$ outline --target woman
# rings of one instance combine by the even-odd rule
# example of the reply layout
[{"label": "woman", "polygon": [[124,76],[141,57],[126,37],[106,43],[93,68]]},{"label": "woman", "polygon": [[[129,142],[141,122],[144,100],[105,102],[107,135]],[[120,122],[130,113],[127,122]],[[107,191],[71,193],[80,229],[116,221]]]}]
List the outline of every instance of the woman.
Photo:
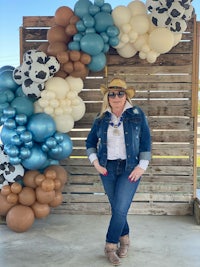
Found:
[{"label": "woman", "polygon": [[[129,245],[129,226],[127,220],[127,216],[129,208],[140,181],[141,177],[147,168],[151,157],[151,143],[150,130],[144,112],[137,106],[132,107],[131,99],[134,95],[134,89],[131,87],[127,88],[127,83],[123,80],[115,77],[107,86],[101,85],[101,92],[104,94],[102,108],[100,113],[95,120],[86,141],[87,154],[91,162],[99,173],[106,193],[110,202],[112,214],[106,237],[105,254],[111,264],[116,265],[120,265],[120,259],[127,256]],[[118,242],[120,246],[118,248]]]}]

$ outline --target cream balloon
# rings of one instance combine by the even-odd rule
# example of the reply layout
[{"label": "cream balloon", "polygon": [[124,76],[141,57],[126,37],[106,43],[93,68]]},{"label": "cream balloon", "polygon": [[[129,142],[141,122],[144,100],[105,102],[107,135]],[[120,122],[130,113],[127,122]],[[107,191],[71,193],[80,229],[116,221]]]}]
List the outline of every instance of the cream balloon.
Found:
[{"label": "cream balloon", "polygon": [[160,55],[157,53],[155,53],[157,52],[152,50],[147,53],[147,57],[146,58],[149,63],[153,63],[158,59],[156,58]]},{"label": "cream balloon", "polygon": [[83,85],[83,80],[81,78],[71,77],[73,76],[69,76],[66,78],[65,79],[69,85],[71,90],[73,90],[77,92],[77,93],[81,92],[82,88],[83,90],[84,83]]},{"label": "cream balloon", "polygon": [[138,36],[138,33],[133,30],[132,29],[129,33],[129,38],[131,43],[133,43],[137,40]]},{"label": "cream balloon", "polygon": [[141,51],[139,53],[139,58],[144,59],[142,60],[146,59],[147,55],[145,52]]},{"label": "cream balloon", "polygon": [[43,108],[40,106],[38,101],[34,102],[34,113],[42,113],[43,112]]},{"label": "cream balloon", "polygon": [[123,33],[129,33],[130,32],[132,28],[130,24],[128,23],[121,25],[121,29]]},{"label": "cream balloon", "polygon": [[74,120],[72,116],[68,114],[63,114],[61,115],[54,115],[53,117],[56,124],[56,127],[57,131],[64,133],[66,133],[70,131],[74,126]]},{"label": "cream balloon", "polygon": [[131,14],[130,9],[125,6],[121,5],[116,7],[115,7],[112,12],[112,14],[111,14],[115,25],[118,27],[122,26],[121,25],[129,23],[129,22],[131,18]]},{"label": "cream balloon", "polygon": [[138,51],[140,51],[143,46],[144,45],[148,43],[148,36],[150,35],[146,34],[143,34],[145,35],[139,35],[137,39],[133,44],[134,48]]},{"label": "cream balloon", "polygon": [[174,35],[174,42],[173,46],[176,46],[180,41],[182,37],[182,33],[173,33]]},{"label": "cream balloon", "polygon": [[156,28],[156,29],[152,31],[149,35],[149,42],[148,42],[151,49],[158,53],[163,54],[161,53],[166,53],[169,51],[170,51],[174,44],[174,36],[172,32],[166,28]]},{"label": "cream balloon", "polygon": [[74,121],[78,121],[79,120],[84,116],[86,108],[85,107],[85,103],[82,101],[80,101],[78,105],[72,105],[72,110],[71,114],[74,120]]},{"label": "cream balloon", "polygon": [[64,79],[60,77],[54,77],[50,79],[46,82],[45,87],[46,90],[51,91],[55,93],[57,98],[60,99],[64,98],[69,90],[69,86],[65,79]]},{"label": "cream balloon", "polygon": [[147,10],[146,12],[146,6],[143,2],[139,1],[133,1],[129,3],[127,7],[128,7],[131,12],[131,15],[134,16],[139,15],[146,14]]},{"label": "cream balloon", "polygon": [[133,30],[137,32],[137,33],[141,35],[147,33],[149,29],[150,25],[148,16],[146,15],[136,15],[131,18],[130,23],[132,27]]},{"label": "cream balloon", "polygon": [[128,43],[127,44],[122,47],[123,48],[117,49],[118,54],[122,57],[126,58],[130,58],[134,56],[137,52],[137,49],[136,51],[132,44]]}]

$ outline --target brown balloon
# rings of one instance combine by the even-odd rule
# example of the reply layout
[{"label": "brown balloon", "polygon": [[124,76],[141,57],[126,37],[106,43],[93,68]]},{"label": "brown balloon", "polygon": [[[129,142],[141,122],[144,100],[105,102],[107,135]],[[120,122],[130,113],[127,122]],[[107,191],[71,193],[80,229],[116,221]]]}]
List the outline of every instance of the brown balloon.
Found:
[{"label": "brown balloon", "polygon": [[41,188],[46,192],[48,192],[54,190],[54,183],[53,179],[46,178],[41,184]]},{"label": "brown balloon", "polygon": [[62,26],[67,26],[69,24],[70,20],[70,19],[74,14],[73,10],[70,8],[66,6],[62,6],[58,8],[55,13],[55,23]]},{"label": "brown balloon", "polygon": [[44,174],[40,174],[39,172],[39,174],[35,176],[35,182],[37,186],[40,186],[43,180],[46,178]]},{"label": "brown balloon", "polygon": [[0,194],[0,215],[2,216],[6,216],[7,213],[10,209],[11,208],[16,204],[10,203],[7,201],[7,196],[2,196],[4,195]]},{"label": "brown balloon", "polygon": [[68,43],[70,41],[71,37],[66,34],[65,29],[63,26],[57,25],[55,25],[51,27],[47,32],[47,41],[48,39],[49,43],[58,42],[63,42]]},{"label": "brown balloon", "polygon": [[57,53],[57,60],[62,64],[67,63],[69,60],[69,56],[68,51],[61,51]]},{"label": "brown balloon", "polygon": [[23,179],[24,185],[28,187],[35,188],[37,187],[37,185],[35,181],[35,177],[38,175],[40,175],[40,172],[36,170],[29,170],[25,172]]},{"label": "brown balloon", "polygon": [[61,189],[62,184],[61,183],[61,182],[57,177],[54,181],[54,190],[56,190],[56,191]]},{"label": "brown balloon", "polygon": [[48,192],[44,191],[41,187],[37,187],[36,190],[36,198],[39,203],[43,204],[47,204],[49,203],[54,199],[55,195],[55,191],[53,190]]},{"label": "brown balloon", "polygon": [[67,181],[67,172],[63,166],[57,165],[52,165],[48,167],[44,170],[46,170],[51,169],[56,171],[56,178],[57,178],[61,181],[61,185],[64,185]]},{"label": "brown balloon", "polygon": [[40,51],[44,52],[44,53],[48,54],[47,51],[49,44],[49,42],[44,42],[46,43],[43,43],[39,46],[37,50]]},{"label": "brown balloon", "polygon": [[69,62],[65,63],[63,66],[64,71],[69,74],[74,70],[73,64],[70,60]]},{"label": "brown balloon", "polygon": [[33,209],[35,217],[39,219],[39,218],[43,218],[49,215],[50,211],[50,208],[48,204],[42,204],[37,201],[30,207]]},{"label": "brown balloon", "polygon": [[70,24],[65,28],[65,32],[68,36],[72,36],[76,34],[77,32],[76,26],[74,24]]},{"label": "brown balloon", "polygon": [[7,202],[11,204],[17,204],[18,200],[18,194],[12,193],[12,192],[8,195],[7,195],[6,199],[7,197]]},{"label": "brown balloon", "polygon": [[44,171],[44,174],[46,178],[51,179],[55,179],[56,177],[56,171],[51,169],[48,169]]},{"label": "brown balloon", "polygon": [[91,61],[91,56],[85,53],[82,53],[80,59],[81,62],[86,65],[90,63]]},{"label": "brown balloon", "polygon": [[8,212],[6,218],[6,222],[8,227],[12,230],[18,233],[24,232],[31,228],[33,224],[35,219],[33,210],[29,207],[20,204],[11,208]]},{"label": "brown balloon", "polygon": [[81,56],[81,55],[80,51],[77,51],[73,50],[69,52],[69,58],[72,60],[70,61],[76,62],[74,61],[79,61]]},{"label": "brown balloon", "polygon": [[50,43],[47,50],[48,54],[56,57],[58,53],[63,51],[67,51],[67,44],[66,46],[65,42],[52,42],[54,43]]},{"label": "brown balloon", "polygon": [[78,16],[74,15],[73,15],[70,19],[69,23],[72,24],[76,24],[76,21],[77,23],[80,19]]},{"label": "brown balloon", "polygon": [[1,195],[6,196],[11,193],[11,189],[10,185],[4,185],[3,187],[2,185],[1,192],[0,190]]},{"label": "brown balloon", "polygon": [[64,70],[60,70],[54,74],[54,77],[59,77],[65,79],[68,75]]},{"label": "brown balloon", "polygon": [[54,198],[49,204],[50,207],[56,207],[62,204],[63,198],[63,196],[61,192],[57,191],[55,194],[55,197]]},{"label": "brown balloon", "polygon": [[22,190],[22,185],[16,182],[15,181],[12,185],[11,183],[11,189],[12,193],[17,194],[19,194]]},{"label": "brown balloon", "polygon": [[24,187],[21,192],[20,192],[18,196],[19,198],[19,203],[21,203],[23,205],[27,206],[31,206],[36,200],[35,190],[32,188],[28,187]]}]

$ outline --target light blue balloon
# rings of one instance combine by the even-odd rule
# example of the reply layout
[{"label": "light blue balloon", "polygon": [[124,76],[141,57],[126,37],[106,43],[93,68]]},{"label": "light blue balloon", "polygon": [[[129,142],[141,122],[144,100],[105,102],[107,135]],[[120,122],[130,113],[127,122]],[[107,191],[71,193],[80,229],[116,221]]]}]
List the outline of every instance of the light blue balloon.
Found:
[{"label": "light blue balloon", "polygon": [[94,33],[96,33],[96,31],[94,27],[90,27],[92,28],[87,28],[85,32],[85,34]]},{"label": "light blue balloon", "polygon": [[33,102],[26,97],[17,97],[11,102],[11,106],[16,109],[16,113],[19,114],[24,114],[28,116],[28,117],[32,115],[34,112],[34,107]]},{"label": "light blue balloon", "polygon": [[90,33],[88,34],[87,34],[82,38],[80,43],[81,49],[84,52],[92,56],[98,55],[103,49],[104,45],[104,43],[102,37],[96,33]]},{"label": "light blue balloon", "polygon": [[25,131],[26,131],[26,127],[23,125],[19,125],[21,126],[17,126],[16,131],[17,134],[19,135]]},{"label": "light blue balloon", "polygon": [[68,44],[68,49],[71,50],[80,51],[80,43],[76,41],[73,41]]},{"label": "light blue balloon", "polygon": [[20,140],[24,143],[28,143],[32,141],[32,133],[29,131],[23,131],[20,135]]},{"label": "light blue balloon", "polygon": [[11,165],[17,165],[21,163],[21,159],[18,157],[9,157],[9,161]]},{"label": "light blue balloon", "polygon": [[16,123],[14,119],[8,118],[10,119],[5,120],[4,124],[7,128],[11,129],[15,129],[16,127]]},{"label": "light blue balloon", "polygon": [[53,149],[51,148],[56,148],[57,144],[57,142],[55,138],[54,137],[51,137],[47,138],[47,139],[45,143],[48,147],[48,148]]},{"label": "light blue balloon", "polygon": [[114,25],[114,22],[112,17],[111,14],[110,14],[106,12],[101,12],[97,13],[94,17],[96,22],[95,25],[96,32],[100,33],[102,32],[106,32],[107,28],[110,26]]},{"label": "light blue balloon", "polygon": [[19,154],[19,150],[17,146],[13,145],[10,145],[6,147],[6,154],[10,157],[17,157]]},{"label": "light blue balloon", "polygon": [[83,23],[86,28],[91,27],[93,27],[95,25],[95,21],[93,17],[94,16],[92,16],[88,14],[86,15],[84,15],[82,19]]},{"label": "light blue balloon", "polygon": [[2,66],[0,69],[0,74],[5,71],[8,70],[14,71],[13,70],[16,68],[10,65],[4,65],[6,66]]},{"label": "light blue balloon", "polygon": [[47,156],[45,152],[43,152],[39,145],[35,144],[34,145],[32,149],[31,148],[31,153],[29,157],[25,159],[22,160],[21,163],[24,167],[25,168],[31,170],[37,170],[42,168],[42,167],[45,163],[47,159]]},{"label": "light blue balloon", "polygon": [[95,72],[100,71],[105,67],[106,63],[106,57],[104,53],[102,52],[97,55],[95,56],[92,56],[91,62],[87,65],[90,70]]},{"label": "light blue balloon", "polygon": [[22,145],[22,142],[19,136],[20,135],[15,134],[17,135],[12,136],[11,141],[10,139],[11,143],[12,144],[18,146]]},{"label": "light blue balloon", "polygon": [[23,160],[29,158],[31,155],[31,150],[30,149],[25,147],[21,147],[19,153],[19,158]]},{"label": "light blue balloon", "polygon": [[56,139],[57,143],[61,143],[64,139],[64,137],[63,133],[57,132],[54,134],[54,138]]},{"label": "light blue balloon", "polygon": [[0,75],[0,92],[6,89],[11,89],[9,90],[15,91],[18,87],[19,85],[14,81],[13,76],[13,70],[9,69],[6,70],[1,72]]},{"label": "light blue balloon", "polygon": [[27,125],[27,130],[31,132],[33,136],[33,140],[37,142],[44,142],[46,139],[54,134],[56,130],[56,126],[55,122],[51,116],[45,113],[35,113],[37,114],[33,114],[30,118]]},{"label": "light blue balloon", "polygon": [[64,159],[68,157],[69,157],[72,152],[73,148],[73,144],[68,134],[64,133],[63,134],[63,140],[56,148],[51,150],[48,152],[48,156],[53,159],[60,160]]},{"label": "light blue balloon", "polygon": [[3,114],[8,118],[12,118],[16,115],[16,111],[15,108],[11,107],[9,107],[3,110]]},{"label": "light blue balloon", "polygon": [[88,10],[89,8],[92,4],[93,3],[88,0],[79,0],[79,2],[78,0],[74,6],[74,11],[75,15],[79,17],[80,18],[82,18],[84,15],[88,14]]}]

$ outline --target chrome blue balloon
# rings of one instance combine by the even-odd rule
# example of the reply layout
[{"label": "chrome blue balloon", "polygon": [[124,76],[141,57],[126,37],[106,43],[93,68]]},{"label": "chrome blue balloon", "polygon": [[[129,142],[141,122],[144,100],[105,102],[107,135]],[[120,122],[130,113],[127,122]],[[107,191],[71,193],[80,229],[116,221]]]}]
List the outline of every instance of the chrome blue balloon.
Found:
[{"label": "chrome blue balloon", "polygon": [[22,145],[23,142],[21,140],[19,136],[20,135],[15,134],[17,135],[12,136],[10,142],[11,140],[11,144],[18,146]]},{"label": "chrome blue balloon", "polygon": [[12,129],[7,128],[9,127],[3,126],[1,132],[1,140],[4,145],[12,143],[11,142],[11,138],[16,135],[16,131]]},{"label": "chrome blue balloon", "polygon": [[17,114],[15,118],[15,120],[17,124],[22,126],[26,124],[27,122],[27,116],[24,114]]},{"label": "chrome blue balloon", "polygon": [[9,107],[3,110],[3,114],[8,118],[12,118],[16,115],[16,111],[15,108],[11,107]]},{"label": "chrome blue balloon", "polygon": [[37,170],[42,168],[42,167],[45,163],[47,159],[47,157],[46,153],[43,152],[39,145],[35,144],[34,145],[31,150],[31,154],[27,159],[23,159],[21,162],[21,163],[26,169],[33,170]]},{"label": "chrome blue balloon", "polygon": [[5,71],[8,70],[14,71],[13,70],[16,68],[10,65],[5,65],[1,67],[0,70],[0,74]]},{"label": "chrome blue balloon", "polygon": [[41,144],[43,145],[41,147],[44,152],[48,152],[49,151],[49,147],[45,144]]},{"label": "chrome blue balloon", "polygon": [[57,143],[61,143],[64,139],[63,133],[57,132],[54,134],[54,138],[56,139]]},{"label": "chrome blue balloon", "polygon": [[17,146],[13,145],[9,145],[8,147],[7,145],[6,152],[9,157],[17,157],[19,154],[19,148]]},{"label": "chrome blue balloon", "polygon": [[8,118],[10,119],[5,120],[4,124],[7,128],[11,129],[15,129],[16,127],[16,123],[14,119]]},{"label": "chrome blue balloon", "polygon": [[32,141],[28,142],[26,142],[24,143],[24,147],[28,148],[32,148],[34,144],[34,142]]},{"label": "chrome blue balloon", "polygon": [[31,154],[31,150],[25,147],[22,147],[21,149],[20,147],[19,156],[21,159],[25,159],[29,158]]},{"label": "chrome blue balloon", "polygon": [[32,133],[29,131],[23,131],[20,135],[20,140],[25,143],[28,143],[32,141]]},{"label": "chrome blue balloon", "polygon": [[68,134],[64,133],[63,136],[63,140],[56,148],[49,151],[48,154],[49,158],[55,159],[57,160],[61,160],[66,158],[69,157],[72,152],[73,148],[73,144]]},{"label": "chrome blue balloon", "polygon": [[56,148],[57,144],[57,142],[55,138],[54,137],[51,137],[47,138],[47,139],[45,143],[48,147],[48,148],[53,149],[51,148]]},{"label": "chrome blue balloon", "polygon": [[33,102],[26,97],[17,97],[11,102],[11,106],[16,109],[17,114],[24,114],[28,116],[28,117],[32,115],[34,112],[34,107]]},{"label": "chrome blue balloon", "polygon": [[9,157],[10,164],[12,165],[16,165],[21,164],[21,159],[18,157]]},{"label": "chrome blue balloon", "polygon": [[51,116],[45,113],[35,113],[37,114],[33,114],[30,118],[27,125],[27,130],[31,132],[33,136],[33,140],[37,142],[44,142],[46,139],[54,134],[56,130],[56,126],[55,122]]},{"label": "chrome blue balloon", "polygon": [[16,131],[17,134],[19,135],[25,131],[26,131],[26,127],[24,126],[17,126]]}]

